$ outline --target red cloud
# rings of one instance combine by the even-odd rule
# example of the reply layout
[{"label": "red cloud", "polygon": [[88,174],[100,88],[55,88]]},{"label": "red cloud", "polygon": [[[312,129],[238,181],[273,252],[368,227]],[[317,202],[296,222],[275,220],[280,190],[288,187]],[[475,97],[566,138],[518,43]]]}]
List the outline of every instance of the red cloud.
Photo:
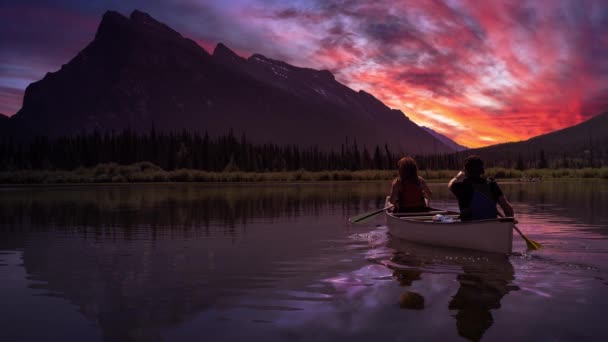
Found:
[{"label": "red cloud", "polygon": [[465,1],[456,6],[440,1],[409,1],[405,3],[379,0],[371,2],[323,2],[316,8],[278,11],[272,24],[287,30],[296,28],[313,32],[306,42],[313,53],[292,58],[291,62],[316,67],[332,67],[339,79],[356,88],[364,88],[391,106],[401,109],[418,123],[432,127],[461,143],[472,147],[524,139],[575,124],[608,108],[608,102],[601,96],[608,87],[608,64],[599,57],[608,58],[606,19],[593,19],[601,3],[557,2],[492,2]]}]

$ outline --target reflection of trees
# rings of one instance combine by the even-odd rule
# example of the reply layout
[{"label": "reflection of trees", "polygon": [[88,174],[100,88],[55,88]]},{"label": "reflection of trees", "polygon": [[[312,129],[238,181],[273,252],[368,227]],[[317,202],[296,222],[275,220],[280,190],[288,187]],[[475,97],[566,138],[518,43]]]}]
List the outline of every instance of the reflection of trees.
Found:
[{"label": "reflection of trees", "polygon": [[[494,322],[491,310],[499,309],[501,299],[511,291],[519,288],[511,284],[514,279],[514,269],[507,256],[497,255],[479,252],[445,248],[436,248],[403,241],[392,237],[388,246],[396,250],[392,260],[398,267],[393,267],[394,271],[393,275],[399,282],[401,286],[411,286],[413,281],[420,280],[426,266],[462,266],[462,272],[457,277],[460,287],[448,305],[449,310],[457,310],[455,316],[457,329],[460,336],[475,341],[480,340],[485,332]],[[423,306],[416,307],[417,302],[425,301],[419,294],[412,292],[404,292],[399,300],[402,307],[419,309]]]},{"label": "reflection of trees", "polygon": [[[319,185],[197,185],[191,184],[30,188],[0,192],[0,249],[23,249],[23,266],[30,280],[36,282],[35,286],[76,305],[82,314],[97,325],[106,341],[136,340],[152,341],[161,339],[162,332],[190,320],[198,314],[212,308],[217,309],[227,305],[238,305],[241,297],[251,298],[255,292],[270,288],[285,280],[295,284],[306,271],[318,274],[319,259],[334,250],[321,250],[324,240],[335,239],[335,232],[323,225],[310,228],[317,216],[346,217],[384,201],[386,184],[325,184]],[[256,228],[255,234],[242,235],[240,240],[227,238],[227,234],[237,234],[247,226]],[[276,233],[289,227],[289,234]],[[276,261],[289,261],[277,266]]]},{"label": "reflection of trees", "polygon": [[[608,217],[608,213],[605,209],[605,205],[608,201],[608,182],[605,180],[598,180],[587,179],[583,180],[579,180],[551,182],[512,184],[505,184],[500,186],[512,202],[524,204],[528,213],[537,213],[545,211],[549,214],[559,217],[568,217],[578,220],[582,219],[584,223],[595,225],[601,225]],[[605,234],[605,230],[599,229],[596,232]],[[552,206],[545,206],[548,204]]]},{"label": "reflection of trees", "polygon": [[263,185],[203,185],[197,184],[85,186],[17,189],[0,192],[0,224],[9,229],[82,228],[96,228],[86,233],[99,234],[113,234],[118,227],[125,238],[129,238],[130,228],[145,226],[154,230],[158,228],[172,228],[186,230],[196,227],[222,226],[225,233],[235,234],[235,225],[246,225],[252,220],[262,218],[267,221],[277,219],[296,219],[302,216],[319,216],[328,212],[342,212],[345,217],[376,208],[383,204],[386,187],[383,183],[354,184],[340,183],[336,184],[303,185],[293,184]]}]

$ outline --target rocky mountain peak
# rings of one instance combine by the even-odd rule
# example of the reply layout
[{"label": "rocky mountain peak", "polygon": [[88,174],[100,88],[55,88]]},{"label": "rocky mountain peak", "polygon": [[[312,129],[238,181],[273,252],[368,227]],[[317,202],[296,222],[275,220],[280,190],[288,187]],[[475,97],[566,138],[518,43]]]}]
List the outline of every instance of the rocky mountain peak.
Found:
[{"label": "rocky mountain peak", "polygon": [[128,27],[130,21],[126,17],[119,13],[115,11],[107,11],[103,16],[95,36],[95,40],[98,41],[107,39],[111,39],[115,36],[120,34],[124,30]]},{"label": "rocky mountain peak", "polygon": [[325,78],[331,80],[335,80],[335,77],[331,71],[324,69],[318,71],[318,75],[322,78]]},{"label": "rocky mountain peak", "polygon": [[248,58],[248,61],[253,61],[266,62],[270,62],[272,61],[263,55],[256,53],[252,55]]},{"label": "rocky mountain peak", "polygon": [[148,14],[144,12],[140,11],[136,9],[131,13],[130,18],[133,22],[149,25],[162,25],[162,24]]},{"label": "rocky mountain peak", "polygon": [[146,13],[142,12],[138,10],[134,10],[130,16],[130,21],[137,27],[141,29],[146,29],[152,31],[156,34],[167,34],[172,36],[181,37],[179,33],[168,26],[158,21]]},{"label": "rocky mountain peak", "polygon": [[219,60],[224,61],[228,61],[235,62],[233,61],[243,62],[246,60],[235,53],[235,52],[222,43],[218,43],[213,52],[213,57]]},{"label": "rocky mountain peak", "polygon": [[[330,71],[298,67],[257,53],[245,60],[220,42],[211,56],[199,45],[143,12],[135,11],[128,17],[110,10],[103,17],[94,40],[60,70],[27,87],[22,109],[9,120],[21,136],[47,135],[57,137],[80,132],[131,129],[144,132],[153,126],[168,132],[184,130],[205,131],[212,135],[223,134],[231,129],[248,137],[252,141],[329,148],[340,146],[346,137],[356,138],[359,144],[370,147],[387,143],[397,150],[420,153],[435,152],[435,139],[368,93],[358,93],[337,81]],[[437,152],[450,151],[439,142]]]},{"label": "rocky mountain peak", "polygon": [[146,13],[136,10],[127,17],[115,11],[107,11],[103,16],[95,37],[95,41],[103,41],[111,43],[116,41],[120,41],[135,36],[140,37],[144,35],[158,39],[169,38],[167,39],[183,38],[179,33],[168,26],[158,21]]}]

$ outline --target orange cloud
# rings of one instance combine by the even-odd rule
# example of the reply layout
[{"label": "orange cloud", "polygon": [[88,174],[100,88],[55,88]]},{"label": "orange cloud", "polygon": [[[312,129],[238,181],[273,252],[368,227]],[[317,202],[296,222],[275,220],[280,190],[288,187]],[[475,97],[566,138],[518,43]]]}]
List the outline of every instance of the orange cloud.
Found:
[{"label": "orange cloud", "polygon": [[473,147],[524,139],[575,124],[608,108],[608,102],[602,95],[608,87],[608,46],[606,38],[607,26],[593,17],[601,3],[555,2],[543,3],[528,1],[515,3],[498,1],[482,2],[471,0],[456,3],[439,1],[409,1],[405,3],[379,0],[372,2],[335,3],[329,0],[315,8],[300,9],[284,12],[290,15],[276,16],[272,25],[285,28],[294,25],[308,29],[315,38],[307,42],[312,48],[310,53],[289,60],[300,65],[332,68],[339,80],[356,89],[361,88],[375,95],[390,106],[401,110],[418,123],[435,129],[462,144]]}]

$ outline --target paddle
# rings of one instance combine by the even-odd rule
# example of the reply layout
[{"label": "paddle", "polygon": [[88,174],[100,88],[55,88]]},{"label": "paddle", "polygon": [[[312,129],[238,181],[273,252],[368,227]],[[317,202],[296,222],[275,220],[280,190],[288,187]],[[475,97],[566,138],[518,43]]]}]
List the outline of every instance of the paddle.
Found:
[{"label": "paddle", "polygon": [[364,220],[372,217],[384,211],[394,207],[396,205],[391,205],[384,208],[375,211],[362,214],[349,219],[350,223],[358,223],[364,221]]},{"label": "paddle", "polygon": [[537,250],[541,248],[542,246],[541,244],[537,242],[526,237],[516,225],[513,226],[513,227],[520,235],[526,242],[528,249],[533,250]]},{"label": "paddle", "polygon": [[[527,248],[530,250],[537,250],[541,248],[542,246],[541,244],[537,242],[526,237],[520,229],[514,224],[513,228],[514,228],[526,242]],[[506,217],[501,211],[498,211],[499,216]],[[517,223],[517,219],[516,221],[513,217],[514,223]]]}]

